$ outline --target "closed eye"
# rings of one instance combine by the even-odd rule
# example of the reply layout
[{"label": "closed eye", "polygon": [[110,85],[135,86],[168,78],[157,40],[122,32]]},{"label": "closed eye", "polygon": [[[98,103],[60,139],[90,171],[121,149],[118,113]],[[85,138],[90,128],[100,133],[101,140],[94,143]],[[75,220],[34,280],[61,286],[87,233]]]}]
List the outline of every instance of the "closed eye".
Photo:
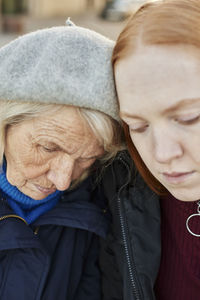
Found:
[{"label": "closed eye", "polygon": [[198,122],[200,118],[200,115],[197,115],[190,117],[191,116],[187,117],[179,117],[175,118],[175,121],[183,125],[192,125]]},{"label": "closed eye", "polygon": [[52,147],[41,146],[44,151],[47,152],[51,153],[52,152],[58,151],[58,148],[54,147],[50,148]]},{"label": "closed eye", "polygon": [[129,131],[133,133],[142,133],[146,131],[149,126],[147,123],[146,125],[139,127],[129,126]]}]

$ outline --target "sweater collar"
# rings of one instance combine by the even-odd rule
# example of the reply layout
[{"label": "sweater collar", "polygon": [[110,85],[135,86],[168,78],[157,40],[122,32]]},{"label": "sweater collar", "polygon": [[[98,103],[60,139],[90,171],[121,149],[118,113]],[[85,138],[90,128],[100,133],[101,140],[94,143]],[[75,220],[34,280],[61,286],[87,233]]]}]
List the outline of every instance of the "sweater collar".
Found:
[{"label": "sweater collar", "polygon": [[48,211],[56,205],[60,198],[62,192],[58,191],[56,191],[45,198],[41,200],[35,200],[28,196],[24,194],[20,191],[14,186],[9,183],[6,176],[6,172],[5,163],[0,174],[0,188],[2,192],[2,196],[6,198],[10,207],[14,210],[16,214],[25,219],[28,224],[29,224],[36,220],[39,216]]}]

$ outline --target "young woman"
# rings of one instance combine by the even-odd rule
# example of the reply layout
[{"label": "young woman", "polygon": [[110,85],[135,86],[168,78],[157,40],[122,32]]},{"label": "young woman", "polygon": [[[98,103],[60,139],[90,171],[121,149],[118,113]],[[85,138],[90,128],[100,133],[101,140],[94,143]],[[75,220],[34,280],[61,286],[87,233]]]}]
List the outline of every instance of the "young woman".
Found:
[{"label": "young woman", "polygon": [[[152,194],[147,187],[140,188],[135,179],[132,183],[132,191],[135,187],[132,199],[132,207],[126,215],[126,222],[129,234],[129,259],[135,290],[134,294],[124,299],[140,299],[179,300],[199,299],[200,275],[200,149],[200,0],[165,0],[149,3],[141,7],[131,18],[119,37],[113,53],[113,61],[116,84],[120,107],[120,114],[123,121],[127,141],[131,155],[140,173],[150,187],[158,194],[161,208],[161,243],[158,232],[159,216],[158,211],[150,208],[149,203]],[[159,247],[161,251],[161,260],[159,260]],[[148,221],[151,227],[151,233],[147,225]]]}]

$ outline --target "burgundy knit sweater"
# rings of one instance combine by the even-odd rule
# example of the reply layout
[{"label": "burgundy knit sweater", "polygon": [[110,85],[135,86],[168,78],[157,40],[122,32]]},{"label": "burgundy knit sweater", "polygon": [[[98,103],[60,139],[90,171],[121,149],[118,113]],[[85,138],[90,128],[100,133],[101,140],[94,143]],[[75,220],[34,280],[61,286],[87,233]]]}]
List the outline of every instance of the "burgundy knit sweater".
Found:
[{"label": "burgundy knit sweater", "polygon": [[[177,200],[173,196],[169,196],[161,199],[161,218],[162,252],[160,269],[155,287],[156,299],[159,300],[196,300],[200,299],[200,237],[194,237],[186,230],[186,221],[189,215],[197,212],[197,202],[185,202]],[[200,216],[196,217],[193,217],[190,222],[190,228],[196,233],[200,233]]]}]

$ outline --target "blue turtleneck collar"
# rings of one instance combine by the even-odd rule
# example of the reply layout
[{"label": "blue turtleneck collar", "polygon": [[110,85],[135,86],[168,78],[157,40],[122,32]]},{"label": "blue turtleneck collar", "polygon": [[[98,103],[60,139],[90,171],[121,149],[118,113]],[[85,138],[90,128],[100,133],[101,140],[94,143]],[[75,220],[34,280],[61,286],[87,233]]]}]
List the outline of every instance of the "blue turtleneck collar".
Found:
[{"label": "blue turtleneck collar", "polygon": [[30,224],[34,222],[38,217],[51,209],[56,205],[59,200],[62,193],[63,192],[57,191],[56,191],[45,198],[41,200],[35,200],[27,196],[21,192],[14,186],[9,183],[6,176],[6,163],[4,163],[3,167],[0,173],[0,189],[2,193],[2,196],[6,198],[7,201],[10,206],[15,212],[18,215],[24,219],[25,219],[28,224]]}]

